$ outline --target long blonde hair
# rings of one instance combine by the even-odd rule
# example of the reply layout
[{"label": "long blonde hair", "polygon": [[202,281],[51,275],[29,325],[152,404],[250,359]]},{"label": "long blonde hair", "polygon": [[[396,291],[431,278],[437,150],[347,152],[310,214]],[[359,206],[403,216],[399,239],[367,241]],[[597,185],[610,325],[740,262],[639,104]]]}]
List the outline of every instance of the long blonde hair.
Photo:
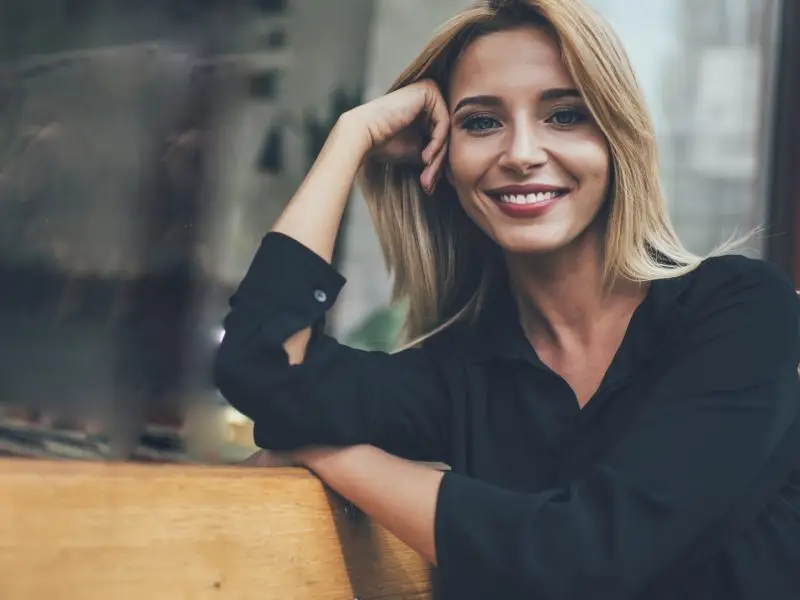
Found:
[{"label": "long blonde hair", "polygon": [[[702,259],[686,250],[677,237],[669,218],[660,184],[655,134],[643,95],[622,45],[606,21],[580,0],[484,0],[458,14],[438,29],[430,43],[392,85],[390,92],[422,79],[433,78],[446,94],[452,67],[470,41],[489,33],[530,25],[547,28],[560,45],[564,64],[576,84],[590,112],[607,139],[612,159],[612,179],[604,250],[606,282],[621,277],[636,281],[650,281],[686,274],[699,264]],[[360,183],[375,224],[394,283],[393,298],[408,304],[403,341],[412,346],[455,324],[474,321],[480,312],[501,261],[499,249],[479,230],[462,209],[451,186],[442,180],[433,199],[424,196],[418,180],[419,169],[367,160],[361,172]]]}]

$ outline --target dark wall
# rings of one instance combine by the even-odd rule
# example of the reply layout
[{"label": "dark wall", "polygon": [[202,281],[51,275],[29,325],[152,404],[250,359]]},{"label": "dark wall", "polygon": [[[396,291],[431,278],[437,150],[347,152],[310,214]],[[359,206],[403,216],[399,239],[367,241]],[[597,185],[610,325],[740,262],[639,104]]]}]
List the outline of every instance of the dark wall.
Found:
[{"label": "dark wall", "polygon": [[780,20],[779,47],[777,58],[777,83],[773,130],[773,162],[770,175],[770,192],[771,206],[769,236],[769,258],[782,266],[788,273],[793,275],[800,289],[800,109],[800,20],[800,2],[793,0],[783,0],[782,13]]}]

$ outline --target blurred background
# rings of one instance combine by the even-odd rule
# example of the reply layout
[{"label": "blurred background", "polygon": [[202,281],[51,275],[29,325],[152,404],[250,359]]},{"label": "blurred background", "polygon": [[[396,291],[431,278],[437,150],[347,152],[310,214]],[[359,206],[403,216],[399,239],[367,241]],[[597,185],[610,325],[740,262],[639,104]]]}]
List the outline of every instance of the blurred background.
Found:
[{"label": "blurred background", "polygon": [[[245,272],[261,238],[298,185],[340,113],[385,91],[438,25],[469,2],[457,0],[0,0],[0,455],[73,459],[225,463],[239,460],[251,452],[251,424],[226,406],[210,381],[210,360],[219,341],[228,298]],[[637,70],[656,122],[671,213],[682,238],[693,252],[707,252],[730,236],[763,226],[747,251],[777,263],[800,284],[800,5],[792,0],[589,0],[618,30]],[[349,281],[330,319],[331,330],[344,342],[367,348],[390,349],[402,315],[388,306],[389,282],[366,208],[355,192],[334,259]]]}]

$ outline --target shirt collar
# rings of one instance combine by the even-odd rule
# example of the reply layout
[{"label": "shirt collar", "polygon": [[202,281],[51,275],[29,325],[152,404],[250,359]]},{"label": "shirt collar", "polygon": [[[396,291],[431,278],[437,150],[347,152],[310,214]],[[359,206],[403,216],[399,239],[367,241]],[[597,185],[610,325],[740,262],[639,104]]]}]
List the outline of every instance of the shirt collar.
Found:
[{"label": "shirt collar", "polygon": [[[520,323],[518,309],[511,293],[507,278],[503,277],[496,282],[491,289],[483,310],[474,326],[469,329],[467,343],[472,361],[479,363],[502,361],[525,361],[546,369],[527,339]],[[638,365],[654,356],[657,349],[662,346],[665,334],[669,329],[674,328],[680,305],[679,299],[688,284],[690,275],[652,281],[647,295],[633,316],[621,348],[612,366],[614,378],[630,373]]]},{"label": "shirt collar", "polygon": [[520,323],[518,309],[510,290],[507,278],[499,278],[492,286],[487,296],[485,304],[477,321],[469,331],[469,345],[470,353],[475,362],[487,362],[507,360],[525,360],[535,355],[525,336]]}]

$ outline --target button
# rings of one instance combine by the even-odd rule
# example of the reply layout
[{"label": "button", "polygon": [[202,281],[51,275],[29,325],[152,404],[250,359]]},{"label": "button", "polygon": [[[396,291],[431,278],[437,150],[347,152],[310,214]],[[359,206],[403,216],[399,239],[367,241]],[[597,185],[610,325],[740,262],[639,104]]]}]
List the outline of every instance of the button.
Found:
[{"label": "button", "polygon": [[320,289],[316,289],[315,291],[314,289],[314,297],[317,302],[321,303],[325,303],[327,300],[327,295],[324,291]]}]

